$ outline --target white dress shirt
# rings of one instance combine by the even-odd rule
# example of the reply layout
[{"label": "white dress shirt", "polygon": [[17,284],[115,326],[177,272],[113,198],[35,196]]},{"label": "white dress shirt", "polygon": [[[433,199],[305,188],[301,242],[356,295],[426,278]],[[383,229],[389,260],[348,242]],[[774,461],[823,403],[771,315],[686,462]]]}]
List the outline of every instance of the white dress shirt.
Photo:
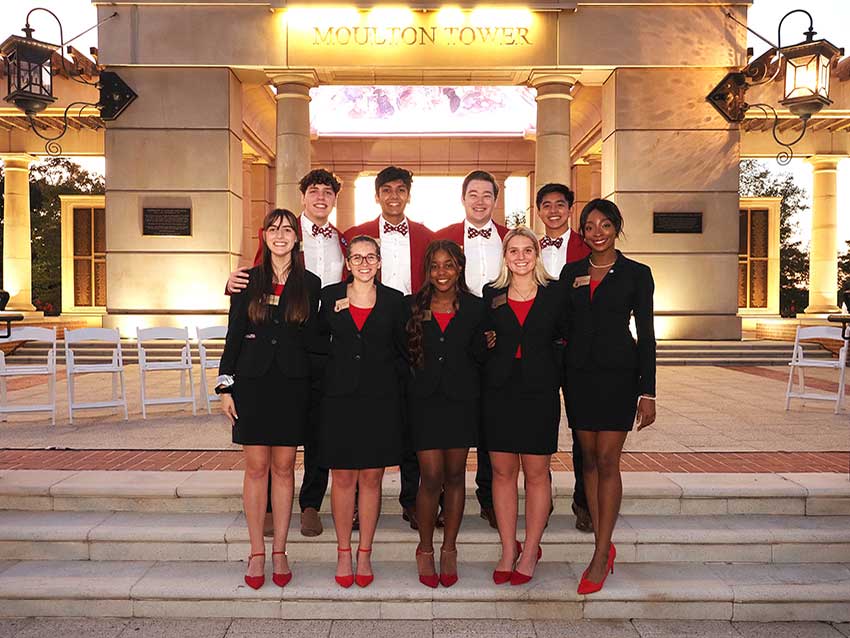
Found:
[{"label": "white dress shirt", "polygon": [[306,269],[319,277],[323,286],[341,282],[344,259],[339,243],[339,238],[337,233],[327,221],[321,228],[331,228],[331,237],[327,237],[321,234],[314,235],[312,232],[313,224],[302,211],[300,218],[302,243]]},{"label": "white dress shirt", "polygon": [[486,238],[480,235],[472,239],[468,238],[468,228],[474,228],[468,221],[464,221],[463,238],[463,246],[466,259],[466,282],[471,292],[480,298],[484,285],[496,279],[500,270],[502,258],[502,241],[494,224],[491,219],[489,224],[475,230],[491,230],[490,237]]},{"label": "white dress shirt", "polygon": [[412,293],[411,276],[410,233],[409,224],[406,218],[403,223],[408,223],[408,231],[405,235],[395,231],[384,233],[384,225],[386,221],[383,216],[378,219],[381,251],[381,283],[397,290],[407,295]]},{"label": "white dress shirt", "polygon": [[571,230],[568,228],[566,232],[561,235],[562,243],[560,247],[552,246],[548,246],[542,249],[541,254],[544,266],[548,274],[554,278],[558,278],[567,260],[567,248],[570,237]]}]

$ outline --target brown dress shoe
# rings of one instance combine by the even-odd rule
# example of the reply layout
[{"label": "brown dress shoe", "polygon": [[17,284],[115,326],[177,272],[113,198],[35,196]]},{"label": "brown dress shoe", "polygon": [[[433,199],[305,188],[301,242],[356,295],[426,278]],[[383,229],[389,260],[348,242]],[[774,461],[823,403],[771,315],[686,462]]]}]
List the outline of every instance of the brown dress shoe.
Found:
[{"label": "brown dress shoe", "polygon": [[580,506],[574,502],[572,505],[572,510],[576,517],[575,527],[580,531],[587,533],[593,533],[593,526],[589,511],[585,508]]},{"label": "brown dress shoe", "polygon": [[412,530],[418,530],[419,528],[415,507],[404,507],[402,515],[403,520],[408,521]]},{"label": "brown dress shoe", "polygon": [[272,514],[271,512],[267,512],[264,518],[263,529],[263,533],[265,537],[274,537],[274,526]]},{"label": "brown dress shoe", "polygon": [[301,514],[301,534],[306,537],[314,537],[322,534],[323,530],[323,526],[317,510],[311,507],[308,507],[303,510]]},{"label": "brown dress shoe", "polygon": [[492,506],[490,507],[481,506],[480,518],[487,520],[491,528],[498,529],[497,522],[494,509]]}]

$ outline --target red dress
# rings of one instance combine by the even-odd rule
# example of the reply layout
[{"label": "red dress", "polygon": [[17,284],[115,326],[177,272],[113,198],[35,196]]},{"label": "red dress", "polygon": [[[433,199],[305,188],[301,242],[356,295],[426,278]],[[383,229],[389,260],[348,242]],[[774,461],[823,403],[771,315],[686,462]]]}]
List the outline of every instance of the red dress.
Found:
[{"label": "red dress", "polygon": [[439,312],[433,311],[432,314],[434,318],[437,322],[442,332],[446,332],[445,331],[449,323],[454,316],[456,311],[444,312]]},{"label": "red dress", "polygon": [[590,300],[592,301],[595,292],[600,283],[601,283],[602,279],[596,280],[595,281],[591,279],[589,284]]},{"label": "red dress", "polygon": [[[535,300],[534,298],[525,301],[521,301],[508,298],[508,304],[514,313],[521,327],[523,325]],[[521,345],[519,345],[515,354],[516,359],[522,358]]]},{"label": "red dress", "polygon": [[349,311],[358,331],[362,331],[363,325],[364,325],[372,310],[372,308],[361,308],[353,305],[349,305]]}]

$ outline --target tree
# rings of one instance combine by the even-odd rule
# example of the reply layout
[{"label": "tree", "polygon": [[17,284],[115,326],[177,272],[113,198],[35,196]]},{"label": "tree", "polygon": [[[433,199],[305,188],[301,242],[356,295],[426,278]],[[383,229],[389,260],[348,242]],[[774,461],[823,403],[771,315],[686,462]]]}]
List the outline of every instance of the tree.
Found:
[{"label": "tree", "polygon": [[[32,279],[34,304],[56,315],[61,308],[61,203],[58,195],[71,194],[103,194],[105,190],[104,176],[90,172],[71,160],[59,157],[47,159],[32,166],[29,177],[30,187],[32,259]],[[4,176],[0,172],[0,193],[3,188]],[[0,197],[0,219],[3,215],[3,202]],[[2,265],[0,265],[0,276],[2,276]]]},{"label": "tree", "polygon": [[798,230],[798,219],[801,212],[808,208],[806,191],[794,183],[792,174],[786,172],[778,174],[771,172],[767,166],[757,160],[743,160],[740,165],[739,195],[743,197],[780,197],[780,312],[784,317],[791,313],[792,303],[796,311],[802,311],[808,304],[809,254],[803,248],[800,241],[794,241],[793,236]]}]

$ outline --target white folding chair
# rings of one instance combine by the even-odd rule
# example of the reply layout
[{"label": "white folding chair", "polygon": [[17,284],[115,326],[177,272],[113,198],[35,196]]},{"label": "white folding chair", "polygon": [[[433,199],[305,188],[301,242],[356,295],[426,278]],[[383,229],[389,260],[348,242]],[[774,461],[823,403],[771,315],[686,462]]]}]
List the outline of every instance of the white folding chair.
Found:
[{"label": "white folding chair", "polygon": [[206,374],[206,370],[211,369],[218,369],[220,362],[220,357],[208,357],[206,341],[215,340],[221,340],[225,339],[227,331],[227,326],[213,326],[211,327],[197,328],[197,340],[199,355],[201,375],[200,380],[201,393],[205,400],[208,414],[211,414],[211,401],[216,401],[220,399],[216,393],[209,394]]},{"label": "white folding chair", "polygon": [[[146,419],[146,406],[151,405],[191,403],[193,415],[197,415],[192,368],[192,359],[188,328],[164,327],[144,328],[137,328],[137,343],[140,379],[142,416]],[[146,372],[162,370],[175,370],[180,372],[180,393],[178,397],[146,398]],[[177,358],[172,355],[157,355],[158,361],[152,360],[143,343],[158,340],[180,341],[183,345]],[[189,380],[189,394],[186,393],[186,376]]]},{"label": "white folding chair", "polygon": [[[128,421],[128,413],[126,397],[123,360],[119,333],[117,329],[99,328],[83,328],[74,330],[65,330],[65,337],[66,371],[68,390],[69,423],[73,423],[73,410],[109,407],[123,407],[124,417]],[[84,402],[76,403],[74,399],[74,374],[106,373],[111,375],[112,383],[112,401]],[[104,344],[111,347],[111,361],[107,363],[77,363],[73,345],[82,343],[91,343]]]},{"label": "white folding chair", "polygon": [[[789,364],[789,377],[786,392],[786,404],[785,409],[789,410],[792,398],[807,400],[826,400],[835,402],[834,412],[838,414],[842,406],[845,393],[845,387],[844,383],[848,350],[848,343],[842,338],[842,327],[820,326],[806,327],[798,326],[791,360]],[[839,369],[837,393],[813,392],[806,392],[804,368],[827,369]],[[805,356],[801,341],[834,340],[844,343],[839,351],[837,359],[818,359]],[[793,385],[795,370],[798,378],[798,387],[795,391]]]},{"label": "white folding chair", "polygon": [[[1,340],[2,343],[23,341],[42,342],[50,345],[44,364],[27,364],[7,363],[4,352],[0,351],[0,420],[6,421],[6,414],[16,412],[51,412],[51,421],[54,426],[56,422],[56,361],[57,349],[55,328],[26,327],[12,329],[9,337]],[[48,384],[48,403],[38,404],[27,404],[9,405],[7,399],[7,378],[20,376],[46,376]]]}]

